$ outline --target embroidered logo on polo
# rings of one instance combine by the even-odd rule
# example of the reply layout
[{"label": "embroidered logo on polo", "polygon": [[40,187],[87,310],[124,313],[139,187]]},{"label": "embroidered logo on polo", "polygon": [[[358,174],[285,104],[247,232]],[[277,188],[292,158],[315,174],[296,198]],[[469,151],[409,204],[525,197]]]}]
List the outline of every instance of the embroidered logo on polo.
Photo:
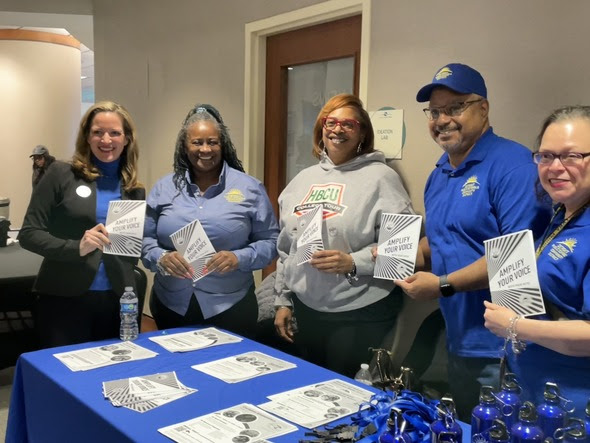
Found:
[{"label": "embroidered logo on polo", "polygon": [[473,195],[480,187],[480,185],[477,180],[477,176],[473,176],[469,177],[463,185],[461,189],[462,197],[469,197]]},{"label": "embroidered logo on polo", "polygon": [[245,197],[242,192],[238,189],[230,189],[224,196],[225,199],[229,202],[239,203],[245,200]]},{"label": "embroidered logo on polo", "polygon": [[553,260],[558,261],[566,257],[572,253],[577,245],[577,239],[573,238],[569,238],[564,241],[556,242],[551,245],[551,248],[548,254]]},{"label": "embroidered logo on polo", "polygon": [[435,76],[435,80],[440,80],[448,77],[452,75],[452,73],[453,73],[451,69],[447,67],[443,67]]},{"label": "embroidered logo on polo", "polygon": [[329,183],[325,184],[315,184],[311,186],[307,194],[299,205],[295,205],[293,212],[298,218],[319,204],[323,204],[323,219],[327,219],[336,216],[341,216],[347,208],[342,202],[345,189],[345,185],[336,183]]}]

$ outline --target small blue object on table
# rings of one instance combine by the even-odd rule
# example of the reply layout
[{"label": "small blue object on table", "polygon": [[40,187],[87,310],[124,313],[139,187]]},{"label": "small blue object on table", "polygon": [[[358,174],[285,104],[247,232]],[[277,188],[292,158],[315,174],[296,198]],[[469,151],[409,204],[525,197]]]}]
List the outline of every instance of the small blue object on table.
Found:
[{"label": "small blue object on table", "polygon": [[[6,436],[6,443],[83,441],[88,442],[171,442],[158,429],[243,403],[260,404],[268,401],[267,396],[311,384],[334,379],[340,379],[361,386],[358,382],[290,355],[245,338],[239,343],[216,346],[184,353],[172,353],[150,340],[150,336],[188,331],[195,328],[183,328],[141,334],[135,343],[160,354],[153,358],[128,362],[86,371],[72,372],[52,354],[109,344],[112,340],[48,349],[22,354],[16,365]],[[199,391],[144,413],[113,406],[103,395],[102,382],[171,371],[175,371],[178,378],[185,385]],[[230,384],[191,368],[192,365],[208,362],[251,351],[258,351],[295,364],[296,368],[251,379],[243,382]],[[297,431],[283,436],[271,438],[274,443],[292,443],[304,438],[306,429],[299,427]],[[469,428],[464,423],[465,441],[469,441]],[[338,422],[350,422],[349,416]]]}]

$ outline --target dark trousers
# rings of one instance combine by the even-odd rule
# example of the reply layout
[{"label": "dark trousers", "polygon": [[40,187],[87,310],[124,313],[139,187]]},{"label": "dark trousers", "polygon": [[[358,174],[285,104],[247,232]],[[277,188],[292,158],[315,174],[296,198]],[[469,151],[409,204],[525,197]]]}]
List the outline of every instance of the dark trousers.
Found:
[{"label": "dark trousers", "polygon": [[69,297],[41,294],[37,294],[35,306],[35,324],[39,334],[41,348],[46,348],[119,337],[120,314],[119,296],[113,291],[88,291],[81,296]]},{"label": "dark trousers", "polygon": [[393,328],[402,304],[402,297],[401,290],[396,287],[387,297],[363,308],[350,311],[333,313],[316,311],[306,306],[295,297],[293,297],[298,330],[295,339],[297,345],[303,358],[311,362],[349,377],[354,377],[362,363],[370,363],[372,356],[369,347],[380,348],[387,333]]},{"label": "dark trousers", "polygon": [[468,423],[471,421],[471,413],[473,409],[479,402],[479,395],[481,387],[485,385],[493,386],[495,392],[499,389],[500,367],[500,362],[498,358],[476,358],[460,357],[449,353],[448,358],[448,378],[452,397],[454,400],[459,418]]},{"label": "dark trousers", "polygon": [[258,306],[255,294],[255,288],[253,284],[244,297],[237,303],[227,310],[208,319],[204,319],[201,309],[195,296],[192,296],[190,302],[187,312],[184,316],[177,313],[166,307],[158,297],[156,292],[152,289],[150,301],[150,310],[159,330],[199,325],[208,326],[214,326],[231,331],[248,338],[256,339],[258,332],[257,320],[258,314]]}]

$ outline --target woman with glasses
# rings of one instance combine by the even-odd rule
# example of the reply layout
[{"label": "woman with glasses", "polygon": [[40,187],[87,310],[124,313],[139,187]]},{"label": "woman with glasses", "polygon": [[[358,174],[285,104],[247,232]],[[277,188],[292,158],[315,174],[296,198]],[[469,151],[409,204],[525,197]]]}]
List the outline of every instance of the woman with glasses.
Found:
[{"label": "woman with glasses", "polygon": [[72,163],[54,162],[45,174],[42,185],[34,188],[19,237],[22,247],[45,257],[33,288],[37,294],[35,320],[42,348],[119,337],[119,299],[126,286],[136,287],[133,270],[138,258],[103,254],[103,247],[110,242],[105,226],[109,203],[113,200],[145,200],[145,190],[137,179],[138,146],[135,127],[127,110],[117,103],[106,101],[91,106],[81,120]]},{"label": "woman with glasses", "polygon": [[[145,266],[156,273],[150,303],[150,308],[159,329],[205,324],[221,327],[254,339],[257,333],[258,308],[252,271],[266,267],[275,258],[278,227],[272,207],[263,184],[245,173],[222,117],[215,107],[207,104],[197,104],[189,111],[178,134],[174,156],[174,172],[160,179],[152,189],[147,200],[147,212],[142,257]],[[176,250],[170,236],[195,220],[199,221],[216,252],[205,264],[205,270],[193,269],[181,253]],[[191,275],[205,271],[206,275],[194,283]]]},{"label": "woman with glasses", "polygon": [[590,106],[571,106],[558,109],[545,119],[537,140],[538,150],[532,155],[537,164],[540,184],[554,202],[554,214],[543,236],[537,240],[536,248],[538,275],[542,293],[546,303],[547,315],[531,318],[522,318],[510,309],[486,302],[485,326],[498,336],[511,338],[522,342],[519,355],[509,354],[510,369],[517,373],[526,397],[540,403],[543,397],[543,386],[548,381],[557,383],[563,396],[573,401],[576,416],[582,417],[590,395],[590,252],[588,247],[590,236]]},{"label": "woman with glasses", "polygon": [[[277,244],[279,253],[275,290],[277,290],[275,324],[278,334],[288,342],[295,342],[307,360],[348,376],[354,376],[360,365],[370,359],[369,347],[379,347],[385,334],[392,328],[402,300],[401,291],[395,290],[392,281],[373,278],[374,263],[370,252],[378,239],[382,213],[413,213],[410,200],[396,172],[386,164],[384,155],[374,149],[374,134],[370,119],[360,100],[353,95],[343,94],[331,98],[324,106],[317,117],[313,132],[313,154],[320,162],[300,172],[287,186],[279,198],[281,230]],[[297,241],[306,227],[306,215],[321,205],[323,250],[314,252],[309,262],[298,264],[297,253]],[[296,315],[298,333],[293,332],[292,315]]]}]

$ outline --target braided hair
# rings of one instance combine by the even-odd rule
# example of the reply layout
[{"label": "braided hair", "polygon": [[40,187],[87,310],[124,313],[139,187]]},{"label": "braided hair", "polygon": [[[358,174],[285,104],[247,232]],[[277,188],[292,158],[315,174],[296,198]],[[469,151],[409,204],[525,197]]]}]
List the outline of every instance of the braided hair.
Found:
[{"label": "braided hair", "polygon": [[245,172],[242,164],[238,158],[236,150],[230,137],[228,129],[225,125],[219,111],[211,105],[207,104],[196,104],[188,113],[184,120],[177,137],[174,156],[174,174],[173,179],[176,189],[181,190],[186,184],[185,176],[187,170],[190,170],[191,164],[187,154],[186,145],[188,130],[194,123],[201,121],[212,121],[215,125],[219,133],[220,142],[222,157],[229,166],[242,172]]}]

